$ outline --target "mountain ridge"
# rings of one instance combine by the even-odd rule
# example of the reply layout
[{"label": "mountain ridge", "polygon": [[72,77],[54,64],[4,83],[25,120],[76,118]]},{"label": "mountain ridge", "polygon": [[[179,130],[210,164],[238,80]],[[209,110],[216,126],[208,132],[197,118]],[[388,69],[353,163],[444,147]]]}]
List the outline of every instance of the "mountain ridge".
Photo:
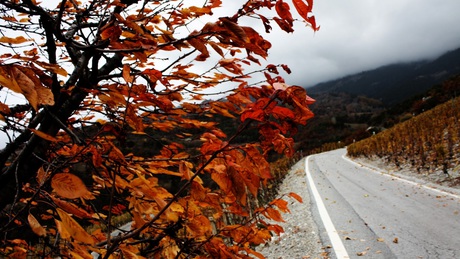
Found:
[{"label": "mountain ridge", "polygon": [[422,93],[434,85],[440,83],[453,75],[460,73],[460,48],[449,51],[432,60],[425,60],[403,63],[398,63],[386,65],[381,67],[346,76],[341,78],[320,83],[307,88],[308,93],[313,97],[322,93],[338,93],[342,92],[354,95],[362,95],[382,101],[385,105],[390,106],[402,101],[416,94]]}]

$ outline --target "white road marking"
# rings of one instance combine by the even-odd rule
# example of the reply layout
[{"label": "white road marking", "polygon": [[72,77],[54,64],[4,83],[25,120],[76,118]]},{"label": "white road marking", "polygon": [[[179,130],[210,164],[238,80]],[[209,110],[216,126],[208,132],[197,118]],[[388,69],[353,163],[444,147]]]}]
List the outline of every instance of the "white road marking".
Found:
[{"label": "white road marking", "polygon": [[369,171],[388,177],[392,179],[398,180],[412,185],[421,187],[431,191],[436,192],[442,195],[450,196],[457,199],[460,199],[460,196],[455,194],[451,193],[431,187],[431,186],[426,185],[412,181],[408,180],[398,176],[390,174],[384,172],[365,165],[357,162],[349,158],[344,154],[341,158],[361,167],[367,168]]},{"label": "white road marking", "polygon": [[319,214],[322,220],[324,226],[331,242],[332,246],[337,258],[340,259],[350,258],[336,229],[330,217],[324,204],[311,176],[311,174],[308,168],[309,158],[312,156],[307,156],[305,164],[305,169],[308,182],[314,198],[318,208]]}]

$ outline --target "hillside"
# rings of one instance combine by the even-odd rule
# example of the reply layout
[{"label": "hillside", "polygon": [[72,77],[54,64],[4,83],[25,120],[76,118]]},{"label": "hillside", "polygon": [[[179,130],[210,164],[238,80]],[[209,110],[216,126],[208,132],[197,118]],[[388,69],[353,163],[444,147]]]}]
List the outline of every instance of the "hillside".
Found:
[{"label": "hillside", "polygon": [[[408,166],[420,174],[437,174],[437,172],[441,172],[448,176],[453,173],[458,173],[458,167],[460,164],[460,159],[459,155],[460,147],[458,143],[460,135],[459,127],[460,109],[458,108],[460,103],[460,98],[457,97],[413,117],[369,138],[350,144],[347,149],[348,155],[352,157],[361,157],[382,159],[397,166]],[[457,185],[460,183],[460,176],[456,175],[456,178],[451,179],[450,184]]]},{"label": "hillside", "polygon": [[359,140],[370,136],[375,133],[411,118],[415,115],[419,114],[451,99],[457,97],[460,93],[460,74],[431,87],[427,90],[419,94],[413,94],[408,98],[401,102],[387,107],[382,101],[361,95],[355,95],[344,92],[325,92],[309,94],[318,101],[310,107],[316,116],[305,126],[300,128],[296,140],[299,150],[307,151],[319,147],[325,143],[337,143],[341,142],[341,145],[346,145]]},{"label": "hillside", "polygon": [[433,60],[428,60],[409,63],[392,64],[375,69],[348,76],[335,80],[318,84],[308,89],[309,93],[314,96],[324,93],[334,93],[343,92],[355,95],[362,95],[382,101],[384,105],[391,106],[413,96],[413,95],[422,93],[434,85],[438,84],[456,74],[460,73],[460,48],[455,50],[448,52]]}]

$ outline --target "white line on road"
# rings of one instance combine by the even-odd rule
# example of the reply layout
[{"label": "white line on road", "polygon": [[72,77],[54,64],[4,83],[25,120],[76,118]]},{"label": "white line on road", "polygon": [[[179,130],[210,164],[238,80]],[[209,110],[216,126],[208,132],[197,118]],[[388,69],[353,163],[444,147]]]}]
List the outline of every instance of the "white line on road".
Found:
[{"label": "white line on road", "polygon": [[314,198],[318,208],[319,214],[322,220],[328,235],[337,258],[342,259],[349,258],[348,254],[336,229],[330,217],[324,204],[311,176],[311,174],[308,168],[309,160],[311,156],[307,156],[305,164],[305,169],[308,182]]},{"label": "white line on road", "polygon": [[439,194],[454,197],[452,198],[460,199],[460,196],[455,194],[434,188],[430,186],[405,179],[404,178],[381,171],[368,166],[354,161],[345,155],[341,155],[343,159],[361,167],[367,168],[369,171],[388,177],[392,179],[398,180],[415,186],[419,186],[428,190],[439,193]]}]

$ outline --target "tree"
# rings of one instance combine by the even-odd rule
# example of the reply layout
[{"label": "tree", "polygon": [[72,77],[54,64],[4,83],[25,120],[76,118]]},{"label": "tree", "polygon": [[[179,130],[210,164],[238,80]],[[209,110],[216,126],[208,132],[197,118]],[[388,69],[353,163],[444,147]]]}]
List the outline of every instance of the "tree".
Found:
[{"label": "tree", "polygon": [[[251,248],[269,239],[272,231],[279,233],[280,228],[263,220],[268,219],[282,220],[279,211],[287,211],[286,203],[277,199],[262,208],[247,209],[248,197],[257,197],[259,189],[272,177],[267,159],[270,150],[291,156],[293,151],[292,134],[313,115],[307,106],[313,102],[301,87],[287,85],[279,74],[278,68],[291,72],[286,65],[262,65],[258,58],[267,59],[271,44],[252,27],[242,25],[250,19],[261,22],[268,34],[272,30],[273,20],[283,31],[292,32],[294,20],[287,3],[281,1],[248,1],[232,16],[215,18],[212,14],[221,4],[221,0],[210,0],[194,6],[184,1],[95,0],[91,1],[62,0],[55,6],[33,0],[1,0],[1,47],[5,50],[0,58],[0,85],[1,89],[0,118],[3,131],[9,142],[0,152],[1,254],[12,257],[39,256],[43,258],[89,258],[91,250],[106,258],[117,256],[135,258],[142,256],[152,258],[247,258],[249,254],[263,257]],[[132,136],[158,140],[149,157],[143,157],[124,149]],[[318,31],[312,11],[313,1],[292,0],[305,24]],[[223,116],[241,121],[235,135],[227,136],[213,120],[212,116]],[[114,237],[109,234],[116,228],[111,222],[115,216],[124,213],[132,217],[132,229]],[[236,144],[234,139],[249,129],[258,129],[260,141]],[[160,182],[164,174],[173,180],[176,188],[173,193]],[[263,82],[251,85],[248,80],[257,73],[264,76]],[[224,95],[221,99],[212,98],[211,88]],[[25,102],[13,103],[11,96],[22,96]],[[258,70],[245,71],[257,64]],[[88,230],[92,226],[99,226],[98,230]]]}]

